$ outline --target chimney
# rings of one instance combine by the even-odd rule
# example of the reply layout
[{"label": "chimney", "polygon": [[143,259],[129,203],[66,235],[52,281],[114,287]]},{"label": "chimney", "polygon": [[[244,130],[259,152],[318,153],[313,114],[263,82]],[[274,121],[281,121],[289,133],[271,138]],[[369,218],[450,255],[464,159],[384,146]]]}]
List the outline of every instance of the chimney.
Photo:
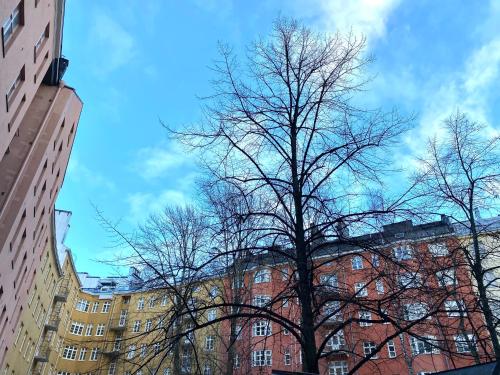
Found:
[{"label": "chimney", "polygon": [[340,219],[336,224],[336,231],[339,238],[342,239],[349,238],[349,229],[347,225],[343,219]]}]

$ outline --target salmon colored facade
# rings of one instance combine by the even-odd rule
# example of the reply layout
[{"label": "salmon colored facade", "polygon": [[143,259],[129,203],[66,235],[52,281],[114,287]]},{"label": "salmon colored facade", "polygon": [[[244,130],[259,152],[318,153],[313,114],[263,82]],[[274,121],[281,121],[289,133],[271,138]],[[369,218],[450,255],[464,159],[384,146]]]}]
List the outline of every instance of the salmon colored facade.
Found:
[{"label": "salmon colored facade", "polygon": [[[24,331],[19,338],[30,348],[21,350],[25,358],[33,355],[39,338],[39,329],[34,329],[33,324],[39,328],[52,307],[51,296],[56,292],[59,276],[54,266],[49,270],[43,267],[47,255],[53,247],[52,217],[54,213],[54,203],[63,182],[83,103],[73,89],[65,85],[61,78],[67,63],[61,55],[62,30],[64,11],[64,0],[6,0],[0,2],[1,39],[0,76],[0,257],[0,355],[0,367],[6,368],[6,358],[13,349],[22,320],[27,334],[24,341]],[[29,323],[24,319],[30,307],[29,299],[38,280],[38,293],[35,297],[35,301],[41,300],[33,312],[36,322]],[[41,275],[48,278],[40,283]]]}]

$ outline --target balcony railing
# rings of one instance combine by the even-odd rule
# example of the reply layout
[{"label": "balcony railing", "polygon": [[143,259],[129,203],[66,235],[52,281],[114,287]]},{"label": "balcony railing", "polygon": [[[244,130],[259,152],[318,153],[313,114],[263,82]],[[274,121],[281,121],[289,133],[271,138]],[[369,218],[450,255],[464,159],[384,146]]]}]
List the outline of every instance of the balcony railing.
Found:
[{"label": "balcony railing", "polygon": [[60,318],[58,313],[52,313],[48,318],[44,326],[46,331],[57,331],[60,322]]},{"label": "balcony railing", "polygon": [[67,279],[62,279],[60,282],[54,295],[54,301],[59,302],[66,302],[68,294],[69,294],[69,280]]},{"label": "balcony railing", "polygon": [[101,352],[102,354],[111,358],[116,358],[120,353],[120,345],[112,344],[108,344],[106,347],[101,350]]},{"label": "balcony railing", "polygon": [[48,340],[44,339],[38,349],[36,354],[33,359],[35,364],[39,362],[47,362],[49,358],[50,350],[50,344]]},{"label": "balcony railing", "polygon": [[109,329],[115,331],[123,331],[126,329],[127,325],[127,318],[121,317],[122,318],[110,320],[112,321],[110,322],[109,326]]}]

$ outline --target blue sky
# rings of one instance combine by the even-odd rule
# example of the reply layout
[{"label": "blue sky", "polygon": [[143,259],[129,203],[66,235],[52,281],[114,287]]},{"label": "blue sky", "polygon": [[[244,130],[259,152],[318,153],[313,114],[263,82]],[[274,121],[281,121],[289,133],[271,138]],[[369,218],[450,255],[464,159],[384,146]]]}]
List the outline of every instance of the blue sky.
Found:
[{"label": "blue sky", "polygon": [[96,219],[95,205],[125,230],[131,230],[149,214],[167,204],[188,202],[192,199],[196,169],[193,159],[179,147],[169,142],[159,120],[174,126],[197,122],[201,113],[199,97],[210,93],[211,64],[217,57],[217,41],[227,42],[243,54],[246,44],[259,36],[266,36],[277,16],[292,17],[318,31],[363,33],[367,38],[367,53],[376,57],[367,74],[374,76],[361,100],[370,107],[398,108],[404,113],[416,113],[415,128],[404,137],[395,157],[403,168],[411,169],[414,155],[421,153],[426,136],[440,133],[441,121],[459,107],[475,119],[488,125],[490,131],[499,131],[500,122],[500,1],[414,0],[301,0],[278,1],[186,0],[127,0],[87,1],[67,0],[63,52],[71,62],[64,78],[68,85],[75,87],[85,104],[64,185],[56,204],[57,208],[73,211],[72,225],[66,242],[72,249],[78,270],[102,275],[115,273],[115,269],[94,260],[112,256],[117,250]]}]

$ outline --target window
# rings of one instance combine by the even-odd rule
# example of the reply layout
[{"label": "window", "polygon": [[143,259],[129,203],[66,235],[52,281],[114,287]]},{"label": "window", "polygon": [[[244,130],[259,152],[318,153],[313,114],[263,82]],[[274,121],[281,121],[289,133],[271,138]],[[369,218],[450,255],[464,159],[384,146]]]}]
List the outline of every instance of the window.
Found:
[{"label": "window", "polygon": [[148,301],[148,307],[150,308],[154,308],[154,307],[156,303],[156,298],[154,297],[150,297]]},{"label": "window", "polygon": [[76,310],[84,312],[88,312],[90,303],[86,300],[82,299],[78,301],[76,305]]},{"label": "window", "polygon": [[324,314],[330,322],[331,321],[342,321],[342,316],[340,308],[340,301],[330,301],[326,303],[323,309],[324,310]]},{"label": "window", "polygon": [[283,308],[287,308],[289,305],[289,298],[283,298],[282,302],[282,306]]},{"label": "window", "polygon": [[255,295],[253,299],[253,303],[254,305],[259,307],[263,307],[269,304],[271,300],[271,297],[267,295]]},{"label": "window", "polygon": [[153,347],[154,353],[155,354],[156,354],[160,353],[161,347],[160,343],[154,343]]},{"label": "window", "polygon": [[269,269],[263,269],[258,271],[257,271],[254,276],[254,283],[261,283],[270,282],[271,280],[271,273]]},{"label": "window", "polygon": [[44,30],[39,37],[39,38],[35,44],[34,48],[34,52],[35,60],[36,62],[36,58],[38,55],[44,42],[48,39],[49,35],[49,25],[48,23],[46,27]]},{"label": "window", "polygon": [[237,340],[241,339],[241,335],[242,327],[241,325],[236,325],[235,328],[235,335]]},{"label": "window", "polygon": [[214,340],[215,342],[214,336],[206,336],[205,339],[205,350],[209,351],[213,351],[214,349]]},{"label": "window", "polygon": [[235,354],[234,356],[233,363],[234,368],[239,368],[240,366],[240,358],[239,354]]},{"label": "window", "polygon": [[151,319],[147,319],[145,325],[145,332],[147,332],[151,331],[152,325],[152,321]]},{"label": "window", "polygon": [[384,285],[382,280],[377,280],[375,284],[376,290],[378,294],[384,294]]},{"label": "window", "polygon": [[212,321],[216,319],[217,317],[217,310],[215,309],[210,309],[209,311],[208,309],[207,319],[208,321]]},{"label": "window", "polygon": [[289,335],[290,332],[289,331],[287,328],[283,327],[282,331],[283,333],[283,335]]},{"label": "window", "polygon": [[409,245],[398,245],[400,246],[396,246],[393,250],[395,259],[399,261],[412,259],[412,253],[411,249]]},{"label": "window", "polygon": [[421,319],[428,313],[428,308],[427,304],[418,302],[417,303],[407,304],[405,305],[404,310],[404,319],[407,320],[411,321]]},{"label": "window", "polygon": [[291,365],[291,356],[290,349],[285,349],[284,352],[284,365],[288,366]]},{"label": "window", "polygon": [[376,348],[376,344],[373,342],[364,342],[363,345],[364,356],[367,358],[368,357],[371,355],[370,359],[377,359],[379,355],[375,354]]},{"label": "window", "polygon": [[362,257],[358,256],[355,256],[351,259],[352,269],[355,270],[363,269],[363,261]]},{"label": "window", "polygon": [[96,330],[96,336],[102,336],[104,335],[105,325],[103,324],[98,324]]},{"label": "window", "polygon": [[138,301],[137,308],[139,310],[145,309],[144,308],[144,298],[141,297]]},{"label": "window", "polygon": [[126,325],[126,321],[128,313],[128,311],[126,310],[121,310],[120,314],[119,325],[120,327],[124,327]]},{"label": "window", "polygon": [[326,348],[330,351],[336,351],[344,349],[346,344],[344,336],[344,331],[340,330],[330,337],[326,345]]},{"label": "window", "polygon": [[272,364],[272,351],[270,350],[259,350],[257,351],[253,351],[252,354],[252,367],[263,366],[271,366]]},{"label": "window", "polygon": [[287,267],[283,267],[281,271],[282,279],[284,281],[288,280],[289,274],[289,268]]},{"label": "window", "polygon": [[457,317],[462,316],[460,315],[465,316],[466,312],[466,307],[463,300],[458,301],[454,300],[450,301],[445,301],[445,309],[449,317]]},{"label": "window", "polygon": [[368,291],[365,283],[355,283],[355,292],[357,297],[364,297],[368,296]]},{"label": "window", "polygon": [[93,348],[91,352],[90,359],[92,361],[97,361],[98,357],[98,348]]},{"label": "window", "polygon": [[399,286],[403,288],[417,288],[421,286],[422,286],[422,282],[420,274],[419,274],[415,272],[407,272],[399,275],[398,278]]},{"label": "window", "polygon": [[73,322],[72,323],[70,327],[70,333],[76,335],[82,335],[83,331],[84,325],[83,323]]},{"label": "window", "polygon": [[329,375],[346,375],[348,372],[347,362],[345,361],[333,361],[335,362],[330,362],[329,367]]},{"label": "window", "polygon": [[439,350],[437,346],[437,341],[435,336],[428,336],[420,338],[410,337],[410,343],[412,352],[414,355],[421,354],[426,354],[439,353]]},{"label": "window", "polygon": [[219,295],[219,290],[217,286],[212,286],[209,293],[210,297],[213,298],[217,297],[218,293]]},{"label": "window", "polygon": [[272,332],[271,325],[270,321],[264,320],[259,320],[254,323],[252,329],[253,336],[270,336]]},{"label": "window", "polygon": [[107,301],[103,303],[102,309],[102,313],[106,313],[109,312],[111,303],[110,301]]},{"label": "window", "polygon": [[389,340],[387,343],[388,357],[390,358],[394,358],[397,356],[395,344],[393,340]]},{"label": "window", "polygon": [[141,344],[141,351],[140,355],[143,359],[146,356],[147,352],[147,348],[146,344]]},{"label": "window", "polygon": [[140,320],[136,320],[134,323],[133,330],[134,333],[136,333],[140,331],[141,322]]},{"label": "window", "polygon": [[168,301],[168,297],[165,295],[163,296],[162,297],[161,306],[166,306]]},{"label": "window", "polygon": [[85,336],[91,336],[92,334],[93,325],[92,324],[88,324],[86,328]]},{"label": "window", "polygon": [[112,362],[109,364],[108,375],[113,375],[115,374],[116,366],[116,362]]},{"label": "window", "polygon": [[18,28],[23,22],[23,2],[21,1],[15,8],[12,12],[6,19],[3,24],[3,43],[4,49],[10,39]]},{"label": "window", "polygon": [[333,274],[326,274],[320,276],[320,284],[323,286],[331,287],[336,288],[338,287],[338,279],[337,275]]},{"label": "window", "polygon": [[81,348],[80,350],[79,357],[79,361],[84,361],[86,356],[87,350],[87,348]]},{"label": "window", "polygon": [[433,256],[438,257],[443,256],[447,256],[449,253],[446,244],[442,243],[436,243],[434,244],[429,244],[428,247],[429,251]]},{"label": "window", "polygon": [[165,368],[163,372],[163,375],[171,375],[171,372],[169,368]]},{"label": "window", "polygon": [[435,273],[438,280],[439,285],[442,287],[453,285],[456,285],[456,278],[455,269],[452,268],[441,271]]},{"label": "window", "polygon": [[[360,310],[359,313],[359,319],[367,320],[371,320],[372,318],[371,312],[364,310]],[[372,326],[372,322],[364,321],[360,321],[359,324],[362,327]]]},{"label": "window", "polygon": [[380,265],[380,260],[378,254],[372,254],[371,258],[372,264],[372,265],[374,268],[378,268]]},{"label": "window", "polygon": [[92,310],[91,311],[92,313],[96,313],[98,309],[99,303],[100,302],[94,302],[92,306]]},{"label": "window", "polygon": [[205,364],[204,367],[203,371],[203,375],[212,375],[212,370],[209,364]]},{"label": "window", "polygon": [[77,351],[77,348],[74,346],[65,346],[64,350],[63,351],[63,358],[71,360],[75,360]]},{"label": "window", "polygon": [[133,359],[135,355],[136,346],[133,344],[128,347],[127,355],[127,359]]},{"label": "window", "polygon": [[467,336],[461,334],[454,337],[457,350],[458,353],[467,353],[471,352],[471,349],[476,346],[475,339],[473,335],[471,334],[467,334]]}]

